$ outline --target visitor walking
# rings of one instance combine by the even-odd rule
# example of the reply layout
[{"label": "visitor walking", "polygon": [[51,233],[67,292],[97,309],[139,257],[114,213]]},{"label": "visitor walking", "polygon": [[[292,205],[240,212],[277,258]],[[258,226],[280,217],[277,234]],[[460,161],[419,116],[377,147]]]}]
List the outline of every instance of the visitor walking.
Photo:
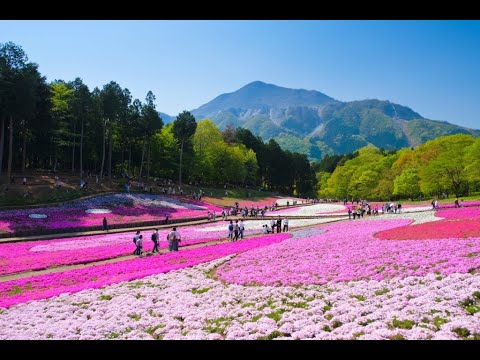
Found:
[{"label": "visitor walking", "polygon": [[[23,185],[26,185],[26,181],[27,181],[26,177],[23,177]],[[458,200],[457,201],[458,203]]]},{"label": "visitor walking", "polygon": [[233,225],[234,233],[233,241],[237,241],[239,237],[239,229],[238,220],[236,220],[234,226]]},{"label": "visitor walking", "polygon": [[133,253],[133,255],[137,255],[137,242],[141,235],[140,236],[140,231],[137,231],[136,234],[133,239],[133,243],[135,244],[135,249]]},{"label": "visitor walking", "polygon": [[270,222],[270,226],[273,234],[274,232],[275,234],[275,229],[276,223],[275,219],[272,218]]},{"label": "visitor walking", "polygon": [[169,218],[169,214],[167,213],[165,213],[165,224],[168,224]]},{"label": "visitor walking", "polygon": [[174,252],[172,251],[178,252],[178,244],[181,240],[180,234],[179,233],[176,228],[177,227],[173,227],[171,232],[167,235],[168,247],[170,252]]},{"label": "visitor walking", "polygon": [[158,244],[159,246],[159,238],[158,229],[155,229],[151,236],[151,240],[153,241],[154,246],[152,252],[152,254],[156,252],[158,253],[159,251]]},{"label": "visitor walking", "polygon": [[137,249],[136,249],[138,257],[142,257],[143,243],[143,235],[140,235],[136,243]]},{"label": "visitor walking", "polygon": [[233,222],[231,219],[230,222],[228,226],[228,238],[233,241],[233,231],[234,229]]},{"label": "visitor walking", "polygon": [[289,231],[288,222],[289,224],[288,218],[284,218],[283,223],[283,232],[287,232]]},{"label": "visitor walking", "polygon": [[281,231],[281,226],[282,222],[280,216],[279,216],[276,222],[277,228],[277,233],[280,233]]},{"label": "visitor walking", "polygon": [[239,228],[240,234],[240,238],[243,239],[244,235],[244,231],[245,229],[244,224],[242,220],[240,220]]},{"label": "visitor walking", "polygon": [[104,217],[103,220],[103,231],[108,231],[108,225],[106,217]]}]

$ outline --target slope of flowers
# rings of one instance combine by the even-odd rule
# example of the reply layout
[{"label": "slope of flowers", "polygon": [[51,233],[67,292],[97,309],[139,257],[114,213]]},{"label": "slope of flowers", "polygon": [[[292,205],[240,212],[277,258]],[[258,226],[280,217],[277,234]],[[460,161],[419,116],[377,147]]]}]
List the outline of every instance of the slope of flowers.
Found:
[{"label": "slope of flowers", "polygon": [[380,232],[376,235],[379,239],[390,240],[408,240],[431,239],[465,238],[474,237],[480,237],[480,207],[468,207],[466,208],[454,208],[443,210],[438,210],[435,214],[441,221],[434,223],[429,223],[400,227]]},{"label": "slope of flowers", "polygon": [[205,275],[228,258],[224,258],[192,268],[151,276],[135,282],[125,282],[100,289],[82,291],[78,293],[19,305],[0,311],[0,339],[455,339],[480,337],[479,313],[473,313],[480,302],[480,277],[469,274],[454,274],[441,278],[433,274],[422,277],[376,281],[370,280],[322,285],[311,285],[295,287],[245,287],[235,284],[225,285]]},{"label": "slope of flowers", "polygon": [[389,279],[394,277],[421,276],[432,273],[447,275],[455,273],[466,273],[480,267],[480,238],[459,239],[404,241],[384,241],[372,237],[376,232],[406,225],[411,220],[364,220],[338,223],[323,226],[325,233],[302,239],[290,239],[278,244],[244,253],[219,268],[217,273],[221,279],[231,283],[246,284],[281,285],[316,284],[364,279],[375,280]]},{"label": "slope of flowers", "polygon": [[[116,194],[99,196],[82,201],[75,201],[58,206],[20,210],[10,210],[0,211],[0,232],[11,232],[40,229],[58,229],[79,228],[93,226],[101,226],[103,217],[106,217],[109,224],[126,223],[134,223],[164,219],[167,213],[171,219],[180,218],[192,218],[206,216],[208,211],[220,213],[222,209],[213,205],[201,202],[176,198],[157,195],[131,194]],[[94,214],[85,212],[86,210],[100,208],[112,211],[106,214]],[[29,218],[30,214],[43,214],[48,216],[42,219]]]},{"label": "slope of flowers", "polygon": [[471,220],[461,219],[463,220],[451,221],[440,221],[433,223],[427,223],[397,228],[379,232],[376,236],[377,238],[385,240],[427,240],[431,239],[436,242],[438,239],[461,238],[480,237],[480,222],[477,220]]},{"label": "slope of flowers", "polygon": [[32,300],[47,298],[65,293],[77,292],[85,289],[96,288],[124,281],[130,281],[154,274],[162,273],[191,266],[209,261],[232,254],[238,253],[275,243],[291,237],[289,233],[283,233],[253,238],[238,242],[233,242],[184,250],[177,252],[128,260],[56,273],[52,273],[15,280],[0,283],[0,307],[7,307]]},{"label": "slope of flowers", "polygon": [[466,207],[462,208],[456,208],[442,209],[436,212],[437,216],[446,219],[480,219],[480,207]]},{"label": "slope of flowers", "polygon": [[[133,231],[120,233],[47,240],[42,241],[10,243],[0,244],[0,275],[8,274],[25,271],[39,270],[54,266],[67,265],[103,260],[131,254],[135,248],[132,240],[134,235]],[[182,237],[181,246],[189,245],[225,239],[228,237],[228,222],[222,222],[195,226],[177,227]],[[327,219],[292,219],[290,223],[290,229],[324,223],[332,220]],[[257,221],[245,221],[245,236],[253,235],[262,233],[262,226],[265,222]],[[150,239],[152,231],[143,231],[144,241],[144,251],[152,251],[153,243]],[[171,229],[159,230],[160,248],[167,248],[166,236]]]}]

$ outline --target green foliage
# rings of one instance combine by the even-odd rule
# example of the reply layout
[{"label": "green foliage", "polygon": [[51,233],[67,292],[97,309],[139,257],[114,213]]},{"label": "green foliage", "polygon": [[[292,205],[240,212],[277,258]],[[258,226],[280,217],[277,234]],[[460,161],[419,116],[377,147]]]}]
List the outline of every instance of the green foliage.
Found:
[{"label": "green foliage", "polygon": [[406,168],[400,175],[395,178],[394,183],[394,187],[393,194],[402,196],[407,197],[413,200],[414,197],[420,193],[420,186],[419,184],[420,178],[418,174],[418,170],[414,168]]},{"label": "green foliage", "polygon": [[394,318],[392,322],[393,326],[397,328],[404,329],[412,329],[415,324],[416,326],[416,323],[414,321],[406,319],[401,321],[395,318]]}]

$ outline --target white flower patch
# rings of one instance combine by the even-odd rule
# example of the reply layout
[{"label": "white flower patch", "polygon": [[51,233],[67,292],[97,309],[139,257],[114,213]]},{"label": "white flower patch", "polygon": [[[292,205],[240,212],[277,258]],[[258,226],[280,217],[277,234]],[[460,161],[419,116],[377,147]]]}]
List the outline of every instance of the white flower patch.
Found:
[{"label": "white flower patch", "polygon": [[47,218],[47,215],[45,214],[30,214],[29,217],[35,219],[42,219]]},{"label": "white flower patch", "polygon": [[104,214],[111,213],[112,211],[108,209],[89,209],[85,210],[85,213],[92,214]]},{"label": "white flower patch", "polygon": [[[398,214],[386,214],[382,216],[371,216],[366,219],[373,220],[396,219],[410,219],[414,220],[413,224],[420,224],[430,222],[438,221],[444,219],[439,217],[435,216],[435,212],[431,211],[420,211],[422,210],[404,212],[402,208],[402,213]],[[411,210],[413,209],[408,209]]]},{"label": "white flower patch", "polygon": [[[277,215],[277,214],[282,216],[286,215],[293,216],[312,216],[319,215],[325,213],[329,213],[344,210],[346,215],[347,211],[345,206],[337,204],[314,204],[316,205],[304,206],[304,207],[282,210],[269,214],[272,215]],[[341,213],[334,215],[343,215]]]},{"label": "white flower patch", "polygon": [[[336,220],[334,219],[320,218],[318,219],[289,219],[289,227],[290,229],[309,226],[331,222]],[[270,219],[266,219],[264,220],[247,220],[243,222],[246,230],[256,230],[261,231],[264,224],[270,225]],[[206,227],[199,228],[193,231],[200,232],[210,232],[228,230],[229,220],[223,222]],[[283,220],[286,217],[284,216],[279,217]]]}]

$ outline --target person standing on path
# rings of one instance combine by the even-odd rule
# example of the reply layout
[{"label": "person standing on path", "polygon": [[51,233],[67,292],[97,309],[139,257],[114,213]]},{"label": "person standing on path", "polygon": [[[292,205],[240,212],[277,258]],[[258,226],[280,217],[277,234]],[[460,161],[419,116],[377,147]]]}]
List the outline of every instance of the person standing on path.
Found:
[{"label": "person standing on path", "polygon": [[280,216],[279,216],[276,222],[277,228],[277,233],[281,233],[281,224],[282,222]]},{"label": "person standing on path", "polygon": [[170,252],[174,251],[178,252],[178,242],[182,240],[181,239],[179,232],[177,232],[176,227],[173,227],[171,232],[167,235],[168,247]]},{"label": "person standing on path", "polygon": [[137,255],[140,257],[142,257],[143,241],[143,235],[140,235],[136,243],[137,249]]},{"label": "person standing on path", "polygon": [[272,230],[272,234],[276,233],[275,232],[275,226],[276,224],[275,219],[272,218],[270,222],[271,230]]},{"label": "person standing on path", "polygon": [[288,218],[285,217],[283,221],[283,232],[287,232],[289,231],[288,222]]},{"label": "person standing on path", "polygon": [[133,243],[135,244],[135,249],[133,253],[133,255],[137,255],[137,242],[140,236],[140,231],[137,231],[136,234],[133,239]]},{"label": "person standing on path", "polygon": [[233,222],[231,219],[230,222],[228,226],[228,238],[233,241],[233,231],[234,229]]},{"label": "person standing on path", "polygon": [[158,253],[159,251],[158,244],[159,246],[159,238],[158,229],[155,229],[155,230],[152,234],[151,238],[154,244],[153,251],[152,249],[152,254],[156,252]]},{"label": "person standing on path", "polygon": [[[26,185],[26,181],[27,181],[26,177],[23,177],[23,185],[25,186]],[[458,203],[458,200],[457,201]]]},{"label": "person standing on path", "polygon": [[234,234],[233,241],[237,241],[239,237],[239,228],[238,221],[237,219],[234,225]]},{"label": "person standing on path", "polygon": [[244,224],[242,220],[240,220],[239,227],[240,234],[240,238],[243,239],[244,235],[244,231],[245,229]]},{"label": "person standing on path", "polygon": [[108,231],[108,225],[106,217],[104,217],[103,220],[103,231]]}]

